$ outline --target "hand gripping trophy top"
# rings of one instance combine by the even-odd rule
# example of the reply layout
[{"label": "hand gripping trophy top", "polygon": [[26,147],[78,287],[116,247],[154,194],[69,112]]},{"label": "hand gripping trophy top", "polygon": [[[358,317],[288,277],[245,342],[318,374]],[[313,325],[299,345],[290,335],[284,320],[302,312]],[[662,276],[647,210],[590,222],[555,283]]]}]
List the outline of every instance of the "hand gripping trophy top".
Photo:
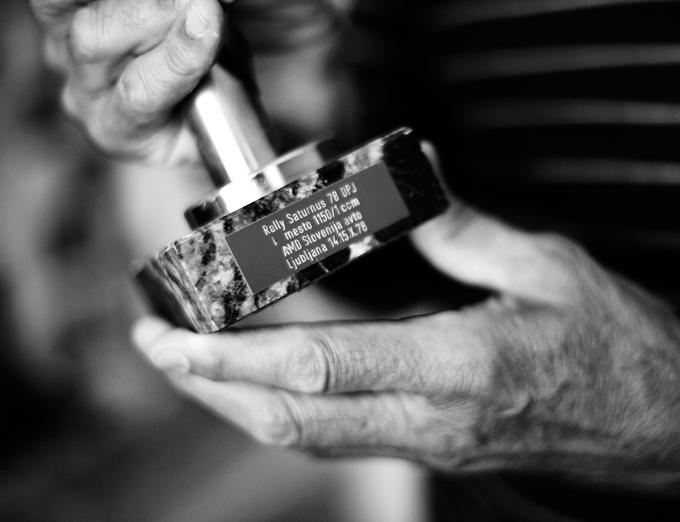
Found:
[{"label": "hand gripping trophy top", "polygon": [[244,37],[227,16],[226,40],[223,45],[218,61],[186,101],[186,116],[211,179],[218,189],[205,200],[187,209],[185,216],[192,228],[197,228],[223,215],[238,209],[284,186],[306,171],[320,167],[324,161],[324,148],[330,146],[319,143],[312,143],[282,156],[278,155],[272,144],[259,98],[248,48]]}]

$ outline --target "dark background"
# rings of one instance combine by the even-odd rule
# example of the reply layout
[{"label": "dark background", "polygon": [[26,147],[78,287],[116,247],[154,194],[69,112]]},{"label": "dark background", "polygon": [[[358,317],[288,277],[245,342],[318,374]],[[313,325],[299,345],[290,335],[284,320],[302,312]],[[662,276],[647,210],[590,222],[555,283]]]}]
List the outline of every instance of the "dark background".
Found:
[{"label": "dark background", "polygon": [[[129,263],[182,234],[181,209],[205,192],[204,182],[180,172],[155,173],[109,161],[96,154],[58,110],[59,79],[41,65],[39,34],[24,1],[5,0],[0,25],[0,398],[1,413],[0,520],[424,520],[423,472],[392,463],[316,463],[292,454],[262,448],[176,395],[131,349],[127,334],[132,320],[144,310],[129,279]],[[679,2],[604,0],[466,0],[451,1],[365,0],[343,24],[339,56],[359,94],[355,122],[340,137],[355,143],[406,123],[437,145],[451,190],[466,200],[526,229],[559,231],[579,241],[600,261],[676,304],[680,301],[680,203],[680,150],[677,146],[680,117],[680,69]],[[463,305],[486,295],[439,278],[402,242],[345,271],[322,286],[295,297],[258,320],[265,322],[338,318],[393,317]],[[556,510],[589,520],[650,516],[656,520],[675,506],[676,498],[598,491],[594,494],[552,479],[493,475],[459,481],[436,478],[430,491],[440,511],[474,521],[467,507],[498,517],[498,510],[525,509],[540,521]],[[303,137],[284,133],[291,145]]]},{"label": "dark background", "polygon": [[[677,308],[680,298],[677,270],[680,251],[680,169],[679,128],[680,34],[675,23],[680,13],[680,3],[672,1],[576,0],[485,0],[455,1],[375,0],[357,3],[345,52],[361,94],[363,119],[370,133],[405,121],[434,142],[441,156],[444,174],[454,194],[509,222],[530,230],[559,232],[580,242],[600,262],[665,298]],[[677,493],[647,495],[605,487],[592,489],[582,484],[545,475],[491,474],[486,476],[457,478],[437,476],[432,481],[437,515],[443,520],[676,520],[680,514]],[[391,272],[379,271],[380,255],[410,259],[420,276],[409,290],[389,301],[425,293],[457,307],[481,296],[436,278],[401,244],[402,251],[383,252],[365,264],[377,264],[370,283],[399,276],[400,267]]]}]

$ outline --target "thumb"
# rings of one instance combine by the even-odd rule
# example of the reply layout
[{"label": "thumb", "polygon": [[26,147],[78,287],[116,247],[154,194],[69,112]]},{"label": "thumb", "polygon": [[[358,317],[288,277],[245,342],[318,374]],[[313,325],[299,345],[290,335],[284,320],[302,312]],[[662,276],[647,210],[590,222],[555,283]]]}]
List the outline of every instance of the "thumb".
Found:
[{"label": "thumb", "polygon": [[578,246],[557,235],[528,233],[512,227],[451,197],[450,207],[445,213],[415,230],[411,237],[416,248],[434,267],[449,276],[466,283],[483,287],[524,299],[553,303],[563,302],[573,295],[576,283],[586,270],[590,270],[594,264]]}]

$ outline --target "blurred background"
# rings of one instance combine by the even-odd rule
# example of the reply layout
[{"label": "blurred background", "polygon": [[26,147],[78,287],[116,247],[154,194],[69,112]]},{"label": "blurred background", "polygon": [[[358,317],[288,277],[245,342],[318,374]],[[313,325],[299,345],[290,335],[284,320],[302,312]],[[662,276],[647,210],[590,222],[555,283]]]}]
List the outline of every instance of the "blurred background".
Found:
[{"label": "blurred background", "polygon": [[[61,80],[42,66],[39,34],[24,0],[4,0],[0,31],[0,397],[2,407],[0,473],[0,520],[37,521],[262,521],[311,520],[416,522],[436,515],[470,521],[463,506],[514,506],[544,520],[547,508],[574,514],[589,508],[592,520],[610,520],[614,512],[640,519],[665,500],[583,489],[555,478],[492,474],[481,477],[431,477],[407,463],[388,461],[320,462],[289,452],[263,448],[179,396],[132,350],[128,337],[130,324],[145,309],[132,283],[130,265],[186,232],[181,212],[209,190],[200,172],[144,169],[107,160],[93,150],[57,108]],[[680,89],[680,1],[665,0],[362,0],[340,25],[311,24],[317,35],[341,27],[337,56],[348,76],[321,65],[329,49],[320,43],[292,68],[280,60],[281,42],[271,40],[282,24],[251,17],[259,59],[264,100],[279,128],[284,148],[334,129],[347,144],[410,124],[437,145],[450,188],[462,198],[515,224],[534,230],[554,230],[579,240],[599,260],[678,306],[680,302],[680,156],[678,144]],[[252,319],[244,324],[402,316],[471,303],[486,294],[437,277],[403,240]],[[318,14],[317,0],[289,0],[299,16]],[[254,13],[270,0],[243,1],[244,20]],[[336,89],[350,84],[359,95],[350,102]],[[324,2],[346,8],[349,1]]]},{"label": "blurred background", "polygon": [[[112,162],[97,154],[61,113],[58,104],[61,80],[42,65],[40,35],[25,0],[4,0],[0,28],[0,381],[0,401],[2,405],[0,473],[0,521],[139,521],[418,520],[424,518],[421,473],[406,464],[387,462],[320,462],[294,453],[264,448],[180,397],[132,350],[128,336],[132,320],[145,310],[131,279],[133,260],[142,258],[187,231],[181,211],[206,193],[209,187],[199,173],[153,171]],[[258,318],[262,322],[357,316],[362,313],[338,299],[313,290]]]}]

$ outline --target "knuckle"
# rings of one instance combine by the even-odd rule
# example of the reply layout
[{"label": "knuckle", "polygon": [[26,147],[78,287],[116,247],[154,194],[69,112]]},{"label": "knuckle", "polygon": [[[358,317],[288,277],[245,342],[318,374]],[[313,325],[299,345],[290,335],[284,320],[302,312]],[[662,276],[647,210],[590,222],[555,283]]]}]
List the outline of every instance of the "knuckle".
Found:
[{"label": "knuckle", "polygon": [[119,85],[122,100],[126,110],[134,115],[143,116],[152,114],[158,110],[158,99],[149,81],[146,73],[139,71],[135,74],[125,74],[120,78]]},{"label": "knuckle", "polygon": [[121,14],[124,20],[125,25],[129,28],[142,28],[147,26],[151,18],[152,10],[148,8],[147,2],[140,2],[138,3],[129,3],[123,7]]},{"label": "knuckle", "polygon": [[69,36],[70,53],[76,62],[82,64],[88,64],[96,62],[101,58],[102,52],[102,43],[99,32],[96,27],[94,21],[91,8],[84,8],[77,11],[74,16],[71,26]]},{"label": "knuckle", "polygon": [[275,400],[261,408],[256,427],[254,431],[254,436],[261,442],[265,444],[281,446],[294,446],[300,443],[301,437],[301,431],[300,424],[296,418],[290,405],[284,400]]},{"label": "knuckle", "polygon": [[441,408],[425,407],[426,413],[414,416],[413,426],[414,438],[423,454],[423,460],[428,464],[436,468],[450,471],[466,469],[467,457],[479,447],[479,437],[477,433],[478,413],[475,407],[458,405],[453,407]]},{"label": "knuckle", "polygon": [[186,77],[190,77],[197,74],[197,65],[200,60],[196,60],[191,51],[186,45],[183,45],[179,39],[173,38],[168,43],[168,48],[165,57],[166,66],[171,74],[182,78]]},{"label": "knuckle", "polygon": [[310,332],[305,334],[305,340],[293,353],[285,370],[287,372],[286,381],[290,382],[299,391],[307,393],[322,393],[327,391],[330,379],[331,354],[334,353],[331,341],[327,335],[321,332]]},{"label": "knuckle", "polygon": [[156,2],[150,2],[145,1],[141,2],[127,2],[123,5],[119,7],[119,12],[122,22],[126,28],[131,29],[144,28],[148,26],[151,21],[156,9]]},{"label": "knuckle", "polygon": [[123,6],[117,7],[122,22],[127,28],[136,29],[143,29],[153,25],[157,20],[164,19],[177,13],[182,4],[186,4],[187,0],[149,0],[141,2],[127,2]]},{"label": "knuckle", "polygon": [[582,248],[571,240],[557,234],[551,233],[542,233],[536,235],[536,244],[540,252],[548,258],[559,261],[568,262],[572,262],[576,260],[580,260],[586,257]]},{"label": "knuckle", "polygon": [[159,11],[166,12],[175,12],[183,5],[187,3],[186,0],[154,0],[153,4],[155,9]]},{"label": "knuckle", "polygon": [[572,241],[556,234],[538,234],[535,238],[535,244],[538,254],[537,258],[542,267],[538,273],[544,274],[544,285],[553,289],[555,294],[568,301],[578,301],[587,296],[592,294],[592,289],[606,280],[606,275],[586,252],[583,248]]}]

